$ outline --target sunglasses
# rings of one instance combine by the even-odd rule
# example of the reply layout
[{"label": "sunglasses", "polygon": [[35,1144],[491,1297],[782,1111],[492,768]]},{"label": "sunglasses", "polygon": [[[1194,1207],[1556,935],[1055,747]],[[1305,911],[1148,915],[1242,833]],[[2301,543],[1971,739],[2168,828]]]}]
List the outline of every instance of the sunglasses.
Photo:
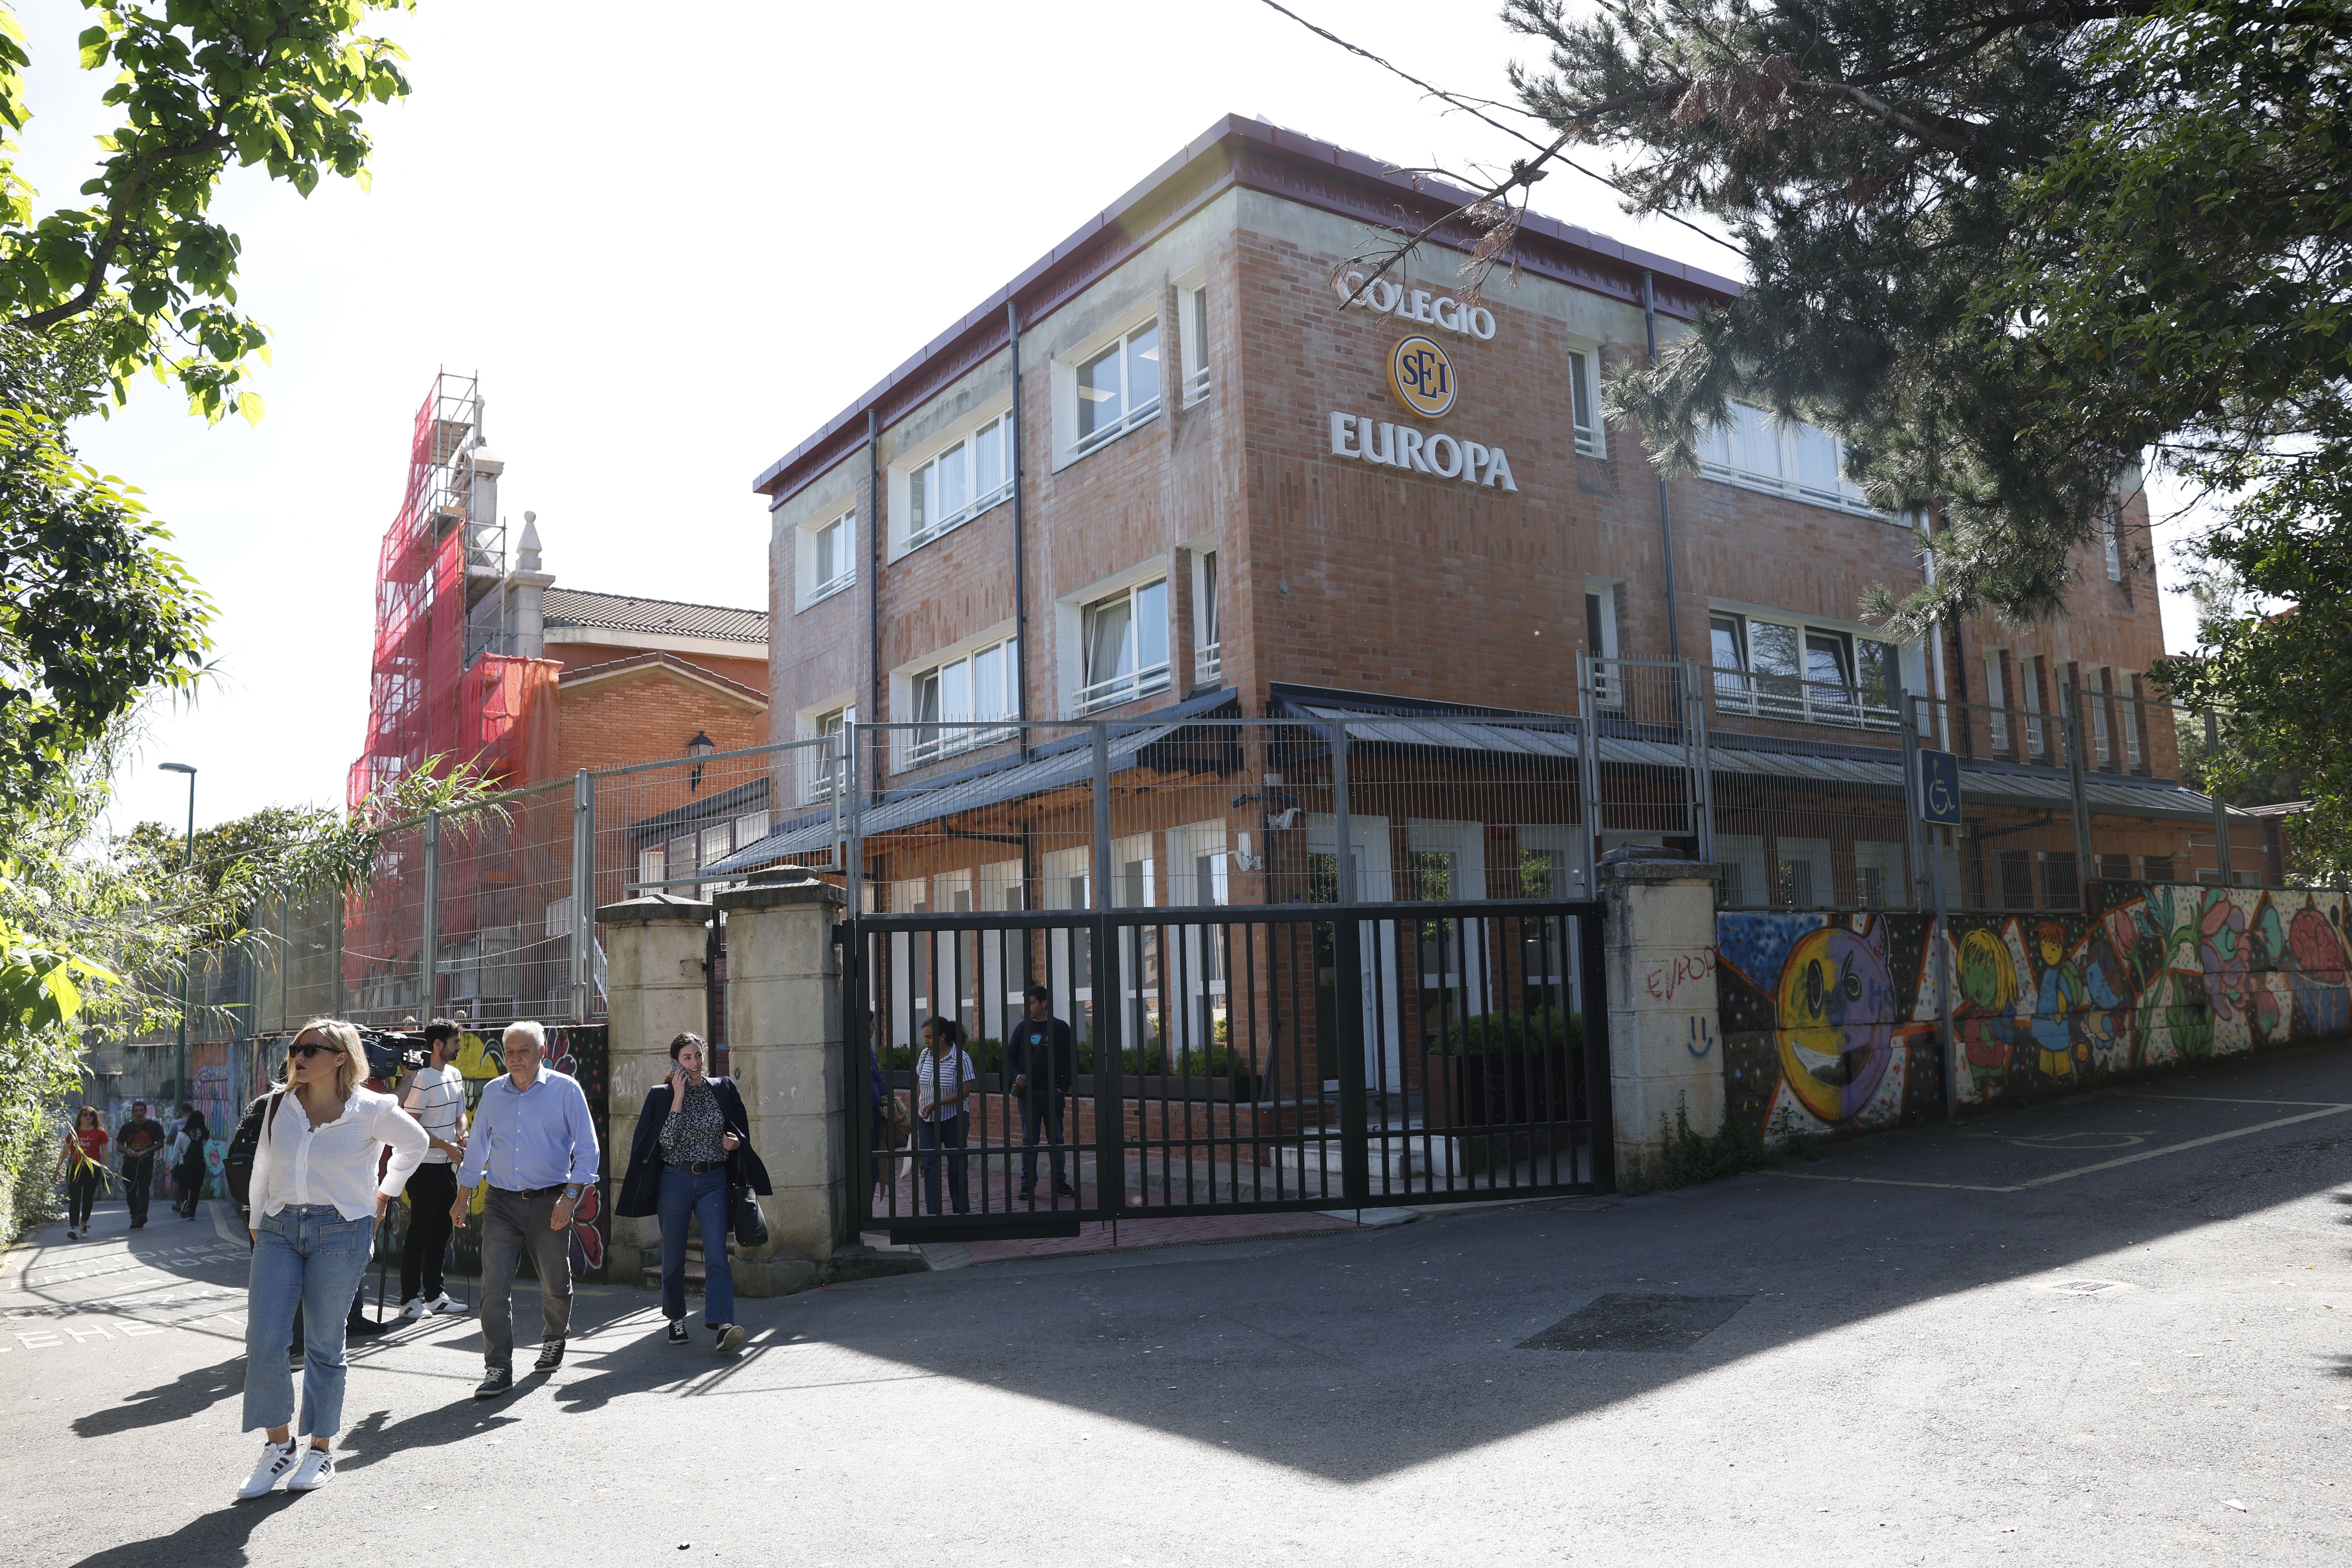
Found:
[{"label": "sunglasses", "polygon": [[341,1049],[340,1046],[312,1041],[301,1043],[289,1047],[289,1057],[300,1057],[307,1059],[324,1054],[341,1055]]}]

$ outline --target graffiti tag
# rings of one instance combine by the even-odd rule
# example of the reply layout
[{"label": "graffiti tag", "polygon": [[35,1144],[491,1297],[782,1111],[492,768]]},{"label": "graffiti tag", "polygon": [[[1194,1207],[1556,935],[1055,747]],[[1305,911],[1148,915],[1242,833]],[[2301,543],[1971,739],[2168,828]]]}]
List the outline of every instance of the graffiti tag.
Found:
[{"label": "graffiti tag", "polygon": [[1686,1043],[1686,1048],[1695,1058],[1704,1058],[1713,1051],[1715,1043],[1710,1021],[1702,1016],[1694,1015],[1690,1020],[1690,1038]]},{"label": "graffiti tag", "polygon": [[1685,984],[1712,976],[1716,972],[1717,955],[1715,949],[1709,948],[1677,955],[1672,961],[1654,966],[1645,977],[1644,987],[1649,996],[1658,1001],[1671,1001],[1677,991]]}]

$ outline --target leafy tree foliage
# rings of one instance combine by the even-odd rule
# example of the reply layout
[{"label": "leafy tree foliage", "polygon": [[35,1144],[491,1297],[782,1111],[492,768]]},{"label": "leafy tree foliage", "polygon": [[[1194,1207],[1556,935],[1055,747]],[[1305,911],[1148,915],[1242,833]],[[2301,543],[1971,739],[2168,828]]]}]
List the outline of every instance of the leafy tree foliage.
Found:
[{"label": "leafy tree foliage", "polygon": [[259,166],[307,195],[327,173],[365,183],[369,140],[360,122],[360,106],[399,99],[408,91],[396,45],[356,31],[371,12],[411,8],[412,0],[168,0],[159,6],[82,0],[94,23],[79,37],[83,69],[118,68],[103,101],[121,113],[97,173],[79,191],[91,202],[35,216],[35,193],[16,169],[7,132],[22,130],[30,114],[22,31],[0,5],[0,322],[40,334],[82,316],[96,315],[103,364],[119,398],[129,375],[142,368],[178,380],[196,410],[215,420],[230,409],[257,420],[260,399],[241,387],[251,356],[267,354],[267,331],[240,309],[235,282],[241,242],[210,216],[211,201],[227,166]]}]

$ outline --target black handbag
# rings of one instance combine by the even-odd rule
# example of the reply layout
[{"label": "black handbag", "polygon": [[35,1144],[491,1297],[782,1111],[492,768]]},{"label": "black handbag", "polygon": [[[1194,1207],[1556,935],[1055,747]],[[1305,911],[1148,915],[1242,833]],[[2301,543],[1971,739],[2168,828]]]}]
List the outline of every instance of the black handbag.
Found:
[{"label": "black handbag", "polygon": [[732,1230],[736,1243],[742,1248],[752,1248],[767,1245],[769,1233],[753,1189],[748,1181],[730,1181],[730,1189]]}]

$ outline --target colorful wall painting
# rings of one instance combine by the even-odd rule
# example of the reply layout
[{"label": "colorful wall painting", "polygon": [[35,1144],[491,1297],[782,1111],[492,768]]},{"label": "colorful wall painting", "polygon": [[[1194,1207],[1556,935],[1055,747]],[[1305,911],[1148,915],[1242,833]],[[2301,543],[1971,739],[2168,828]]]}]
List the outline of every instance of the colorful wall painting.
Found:
[{"label": "colorful wall painting", "polygon": [[[2347,898],[2344,893],[2096,881],[2083,912],[1953,916],[1947,938],[1962,1106],[2026,1102],[2082,1089],[2114,1076],[2352,1033],[2352,942],[2347,942]],[[1943,1096],[1931,916],[1906,910],[1826,913],[1722,913],[1717,916],[1719,1009],[1731,1105],[1769,1135],[1860,1131],[1941,1114]]]}]

